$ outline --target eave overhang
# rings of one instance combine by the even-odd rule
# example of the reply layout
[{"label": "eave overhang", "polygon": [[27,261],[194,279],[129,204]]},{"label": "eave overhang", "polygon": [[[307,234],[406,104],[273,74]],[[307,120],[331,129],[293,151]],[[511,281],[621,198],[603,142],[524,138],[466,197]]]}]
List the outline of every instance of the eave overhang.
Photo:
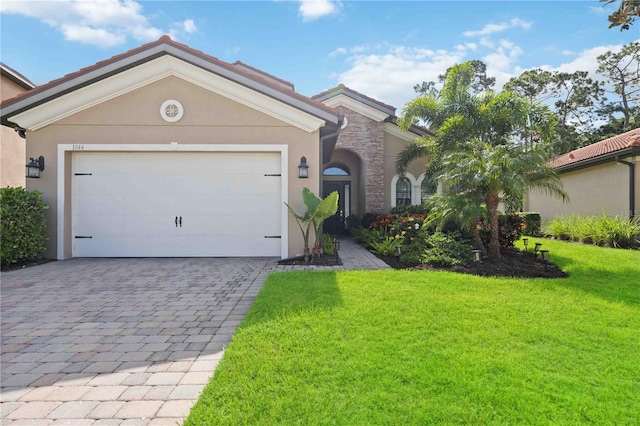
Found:
[{"label": "eave overhang", "polygon": [[557,167],[554,167],[559,174],[574,171],[593,166],[616,161],[618,159],[623,159],[631,157],[640,156],[640,147],[634,146],[627,148],[583,160]]},{"label": "eave overhang", "polygon": [[200,53],[163,37],[158,41],[113,58],[3,102],[0,111],[2,124],[34,131],[65,117],[143,86],[173,75],[273,116],[308,132],[312,132],[327,127],[322,133],[329,133],[338,129],[342,119],[338,112],[318,102],[277,86],[273,86],[256,76],[242,72],[232,65]]}]

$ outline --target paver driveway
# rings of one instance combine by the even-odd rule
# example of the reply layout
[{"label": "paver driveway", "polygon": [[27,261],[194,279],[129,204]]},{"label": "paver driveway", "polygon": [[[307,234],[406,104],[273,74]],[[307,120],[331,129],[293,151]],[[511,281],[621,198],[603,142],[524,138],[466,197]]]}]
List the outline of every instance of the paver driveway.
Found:
[{"label": "paver driveway", "polygon": [[210,377],[226,345],[276,263],[275,259],[75,259],[55,262],[18,271],[2,273],[1,294],[1,402],[0,423],[7,425],[29,424],[102,425],[174,425],[186,415]]}]

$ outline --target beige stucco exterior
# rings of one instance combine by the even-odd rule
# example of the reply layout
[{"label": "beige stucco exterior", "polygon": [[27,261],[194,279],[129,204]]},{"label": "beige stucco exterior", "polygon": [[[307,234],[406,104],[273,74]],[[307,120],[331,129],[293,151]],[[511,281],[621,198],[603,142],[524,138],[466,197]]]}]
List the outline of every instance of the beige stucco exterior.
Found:
[{"label": "beige stucco exterior", "polygon": [[[392,196],[395,191],[392,187],[396,174],[396,160],[400,152],[405,148],[408,143],[406,139],[401,138],[388,132],[385,132],[384,143],[384,179],[385,195],[384,200],[385,210],[389,211],[395,203],[392,201]],[[420,177],[424,174],[427,162],[426,158],[413,160],[407,168],[406,173],[412,183],[412,196],[417,201],[416,197],[420,194]]]},{"label": "beige stucco exterior", "polygon": [[[596,216],[605,213],[629,217],[629,166],[611,160],[605,163],[560,173],[560,177],[565,191],[569,197],[569,201],[565,203],[560,199],[552,197],[538,191],[530,191],[525,202],[525,207],[527,211],[539,212],[543,219],[552,219],[556,216],[567,216],[573,214],[581,216]],[[635,205],[637,211],[640,201],[640,157],[631,157],[623,160],[636,163],[635,188]]]},{"label": "beige stucco exterior", "polygon": [[[302,187],[307,186],[318,195],[320,188],[320,172],[317,165],[320,161],[319,131],[308,132],[218,94],[209,91],[175,76],[170,76],[79,112],[28,134],[27,155],[33,157],[42,155],[47,159],[46,168],[40,179],[29,179],[28,189],[41,191],[49,208],[46,212],[48,231],[47,256],[67,258],[71,256],[71,178],[72,156],[70,151],[65,154],[65,170],[58,170],[58,144],[90,145],[94,144],[167,145],[176,142],[180,144],[231,145],[286,145],[288,157],[288,199],[290,204],[301,211],[305,209],[301,197]],[[56,253],[56,243],[58,216],[58,173],[65,173],[64,218],[64,253]],[[170,98],[178,101],[184,106],[184,115],[180,121],[173,123],[165,122],[160,115],[160,105]],[[295,221],[288,216],[289,256],[303,252],[303,241]],[[298,164],[301,156],[306,156],[311,167],[308,180],[298,178]]]},{"label": "beige stucco exterior", "polygon": [[[15,130],[7,126],[0,126],[0,187],[25,187],[25,166],[26,162],[25,147],[25,139],[21,138]],[[1,100],[8,99],[26,91],[26,89],[2,75],[0,78],[0,92]]]}]

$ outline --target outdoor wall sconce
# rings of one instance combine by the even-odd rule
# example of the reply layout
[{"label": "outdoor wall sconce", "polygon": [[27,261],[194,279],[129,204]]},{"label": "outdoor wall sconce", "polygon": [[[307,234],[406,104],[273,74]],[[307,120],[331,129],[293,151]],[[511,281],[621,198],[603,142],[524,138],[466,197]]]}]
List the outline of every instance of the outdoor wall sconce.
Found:
[{"label": "outdoor wall sconce", "polygon": [[547,266],[549,262],[549,250],[540,250],[542,260],[544,263],[544,267],[545,271],[547,270]]},{"label": "outdoor wall sconce", "polygon": [[481,250],[472,250],[473,257],[473,261],[476,262],[481,262]]},{"label": "outdoor wall sconce", "polygon": [[45,160],[43,156],[39,156],[38,159],[30,158],[30,162],[26,166],[26,178],[40,178],[40,172],[44,170],[45,166]]},{"label": "outdoor wall sconce", "polygon": [[334,252],[335,256],[338,256],[338,252],[340,248],[340,241],[336,238],[334,236],[333,240]]},{"label": "outdoor wall sconce", "polygon": [[307,178],[309,177],[308,173],[308,169],[309,167],[307,163],[307,160],[305,156],[301,156],[300,163],[298,167],[299,171],[299,178]]},{"label": "outdoor wall sconce", "polygon": [[523,243],[525,248],[525,252],[529,251],[528,250],[528,238],[523,238]]}]

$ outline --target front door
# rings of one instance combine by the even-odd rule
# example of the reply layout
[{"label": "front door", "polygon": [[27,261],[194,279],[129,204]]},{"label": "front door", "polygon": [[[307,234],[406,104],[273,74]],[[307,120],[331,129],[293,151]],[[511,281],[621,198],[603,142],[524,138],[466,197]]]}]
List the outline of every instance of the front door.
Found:
[{"label": "front door", "polygon": [[341,235],[347,232],[345,220],[350,214],[350,181],[325,181],[323,185],[323,197],[328,196],[331,192],[337,191],[339,195],[338,206],[338,210],[336,214],[327,219],[324,223],[324,232],[333,235]]}]

